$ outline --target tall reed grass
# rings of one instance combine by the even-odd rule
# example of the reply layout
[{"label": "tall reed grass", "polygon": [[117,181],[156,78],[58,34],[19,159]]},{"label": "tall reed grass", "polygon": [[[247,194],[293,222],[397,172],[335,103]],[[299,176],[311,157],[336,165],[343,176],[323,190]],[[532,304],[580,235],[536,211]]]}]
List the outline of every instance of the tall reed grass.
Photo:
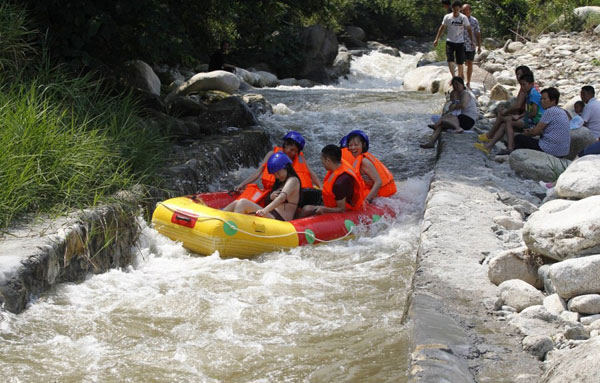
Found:
[{"label": "tall reed grass", "polygon": [[[111,95],[101,82],[89,74],[76,76],[59,66],[54,66],[41,54],[32,62],[20,61],[21,55],[18,51],[25,53],[31,46],[18,39],[11,42],[0,40],[0,61],[5,69],[0,71],[0,227],[6,227],[26,213],[57,212],[94,205],[121,188],[126,188],[135,183],[153,182],[153,174],[164,156],[165,140],[155,128],[147,126],[139,116],[139,109],[134,98],[129,94]],[[3,4],[0,8],[0,36],[4,36],[7,25],[14,29],[15,23],[1,23],[12,9]],[[14,43],[12,47],[5,46]]]}]

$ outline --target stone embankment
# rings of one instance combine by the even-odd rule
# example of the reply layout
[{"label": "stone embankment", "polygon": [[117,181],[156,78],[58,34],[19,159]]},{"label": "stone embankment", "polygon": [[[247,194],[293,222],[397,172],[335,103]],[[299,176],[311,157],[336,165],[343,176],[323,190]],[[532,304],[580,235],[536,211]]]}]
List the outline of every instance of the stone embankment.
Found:
[{"label": "stone embankment", "polygon": [[[584,157],[557,167],[558,159],[543,158],[534,164],[526,150],[513,151],[508,162],[506,156],[488,157],[472,146],[477,139],[475,134],[468,132],[461,135],[445,133],[438,147],[440,153],[427,201],[410,313],[415,327],[415,343],[411,373],[414,381],[439,381],[441,377],[452,382],[492,381],[497,382],[595,382],[600,381],[600,285],[598,277],[600,270],[600,156]],[[493,112],[499,103],[516,95],[514,68],[519,65],[530,65],[541,88],[556,86],[561,93],[561,105],[570,109],[583,85],[591,85],[600,93],[600,40],[592,34],[563,33],[541,36],[537,42],[520,43],[508,42],[500,49],[483,53],[481,65],[499,83],[490,89],[479,84],[472,84],[483,115],[475,127],[476,133],[489,129],[494,120]],[[550,177],[563,170],[554,189],[548,190],[543,181],[554,181]]]}]

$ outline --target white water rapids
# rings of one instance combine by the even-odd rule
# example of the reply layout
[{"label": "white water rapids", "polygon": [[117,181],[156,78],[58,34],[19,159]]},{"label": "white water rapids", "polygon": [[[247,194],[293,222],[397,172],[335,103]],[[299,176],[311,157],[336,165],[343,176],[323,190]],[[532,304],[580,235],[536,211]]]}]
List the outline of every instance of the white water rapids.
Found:
[{"label": "white water rapids", "polygon": [[[304,89],[294,87],[259,90],[275,107],[275,114],[259,117],[276,144],[290,128],[304,133],[307,143],[305,154],[311,166],[322,176],[319,153],[323,145],[336,142],[351,129],[364,129],[371,138],[371,151],[390,167],[399,183],[399,194],[390,201],[400,213],[396,219],[353,240],[266,254],[252,260],[222,259],[217,255],[198,258],[146,226],[134,251],[138,254],[135,264],[127,268],[92,276],[80,284],[62,284],[36,300],[23,314],[0,313],[0,374],[5,382],[400,382],[407,380],[410,346],[409,333],[402,321],[415,264],[423,206],[428,186],[432,154],[419,149],[417,140],[427,132],[428,115],[441,101],[433,96],[401,91],[402,74],[416,63],[416,56],[396,57],[375,53],[353,60],[353,73],[338,85]],[[214,182],[212,189],[230,188],[252,170],[243,167]]]}]

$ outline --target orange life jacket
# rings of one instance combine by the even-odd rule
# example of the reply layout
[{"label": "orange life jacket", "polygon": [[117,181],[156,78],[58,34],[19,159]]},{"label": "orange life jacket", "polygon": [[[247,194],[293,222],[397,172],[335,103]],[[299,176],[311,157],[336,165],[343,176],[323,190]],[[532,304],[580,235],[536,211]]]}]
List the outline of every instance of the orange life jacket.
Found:
[{"label": "orange life jacket", "polygon": [[342,159],[341,165],[334,171],[328,171],[324,179],[322,194],[323,202],[326,207],[337,207],[337,205],[333,191],[333,187],[337,179],[341,174],[346,173],[350,175],[354,180],[354,184],[352,201],[346,201],[346,210],[358,210],[362,208],[364,200],[369,191],[361,177],[352,169],[351,165]]},{"label": "orange life jacket", "polygon": [[[397,191],[393,176],[384,164],[369,152],[363,153],[357,157],[353,157],[349,150],[344,148],[351,157],[353,162],[347,161],[352,164],[352,166],[356,173],[360,174],[360,169],[363,159],[366,158],[372,162],[382,182],[382,184],[378,192],[377,196],[382,197],[388,197],[396,193]],[[372,188],[373,184],[372,180],[367,181],[363,179],[369,191]]]},{"label": "orange life jacket", "polygon": [[[311,177],[304,157],[303,152],[299,152],[295,159],[292,161],[292,166],[294,170],[297,174],[300,180],[302,188],[312,188],[313,186]],[[269,173],[265,163],[261,179],[263,186],[264,190],[270,190],[273,186],[275,182],[275,176]],[[274,153],[283,151],[283,148],[279,147],[274,147],[273,152]]]}]

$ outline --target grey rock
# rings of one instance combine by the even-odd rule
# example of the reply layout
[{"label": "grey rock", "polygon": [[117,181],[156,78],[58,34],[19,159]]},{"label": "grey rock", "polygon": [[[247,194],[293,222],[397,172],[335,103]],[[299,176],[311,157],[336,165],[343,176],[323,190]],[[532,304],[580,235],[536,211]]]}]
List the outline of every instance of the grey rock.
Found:
[{"label": "grey rock", "polygon": [[519,312],[528,307],[542,304],[544,297],[542,293],[529,284],[521,280],[515,279],[502,282],[499,286],[499,291],[498,293],[504,303],[505,304],[514,307]]},{"label": "grey rock", "polygon": [[600,278],[597,277],[600,275],[600,254],[580,258],[570,259],[553,264],[550,268],[549,276],[558,294],[566,300],[579,295],[600,293]]},{"label": "grey rock", "polygon": [[559,316],[564,320],[570,322],[577,322],[579,321],[580,317],[579,313],[574,312],[570,311],[563,311]]},{"label": "grey rock", "polygon": [[541,288],[543,283],[538,279],[536,267],[532,259],[527,252],[527,248],[523,246],[519,248],[512,249],[502,252],[490,260],[488,267],[488,276],[491,282],[498,285],[505,281],[512,279],[519,279],[533,286]]},{"label": "grey rock", "polygon": [[[528,248],[535,252],[557,260],[586,256],[600,253],[600,196],[593,196],[575,202],[557,199],[546,203],[535,213],[530,216],[522,231],[523,239]],[[553,279],[554,285],[558,287]]]},{"label": "grey rock", "polygon": [[161,82],[159,78],[150,66],[143,61],[139,60],[131,60],[133,61],[128,61],[123,64],[122,72],[120,75],[123,81],[133,88],[155,95],[160,96]]},{"label": "grey rock", "polygon": [[567,310],[567,306],[565,300],[557,294],[552,294],[544,298],[543,302],[543,306],[551,313],[555,315],[560,315],[563,311]]},{"label": "grey rock", "polygon": [[556,191],[560,197],[565,198],[581,199],[595,195],[600,195],[600,156],[586,156],[576,160],[561,174],[556,183]]},{"label": "grey rock", "polygon": [[585,325],[590,325],[595,322],[599,320],[600,320],[600,314],[595,314],[593,315],[585,316],[581,316],[580,318],[580,322]]},{"label": "grey rock", "polygon": [[548,352],[554,348],[553,340],[550,337],[542,335],[532,335],[524,338],[522,342],[524,350],[538,358],[539,360],[543,360]]},{"label": "grey rock", "polygon": [[568,305],[568,309],[571,311],[577,312],[581,314],[600,314],[600,294],[587,294],[583,295],[577,296],[569,300]]},{"label": "grey rock", "polygon": [[555,293],[555,289],[549,276],[550,266],[549,264],[541,265],[538,269],[538,277],[543,283],[544,287],[544,291],[548,294],[553,294]]},{"label": "grey rock", "polygon": [[219,70],[210,72],[196,74],[176,89],[175,93],[178,95],[185,95],[196,92],[206,90],[219,90],[228,93],[233,93],[240,87],[240,79],[230,72]]},{"label": "grey rock", "polygon": [[565,338],[567,339],[574,340],[585,340],[589,338],[589,335],[585,329],[582,325],[578,324],[579,325],[575,325],[567,326],[567,327],[564,333]]},{"label": "grey rock", "polygon": [[570,130],[571,141],[569,154],[565,157],[568,159],[573,160],[578,154],[581,150],[586,148],[592,144],[596,141],[591,131],[586,127],[582,127],[574,130]]},{"label": "grey rock", "polygon": [[540,151],[525,149],[519,149],[512,152],[509,157],[509,162],[510,166],[516,173],[525,178],[537,181],[543,181],[548,182],[556,179],[558,175],[557,172],[563,171],[570,164],[570,160],[560,159]]}]

